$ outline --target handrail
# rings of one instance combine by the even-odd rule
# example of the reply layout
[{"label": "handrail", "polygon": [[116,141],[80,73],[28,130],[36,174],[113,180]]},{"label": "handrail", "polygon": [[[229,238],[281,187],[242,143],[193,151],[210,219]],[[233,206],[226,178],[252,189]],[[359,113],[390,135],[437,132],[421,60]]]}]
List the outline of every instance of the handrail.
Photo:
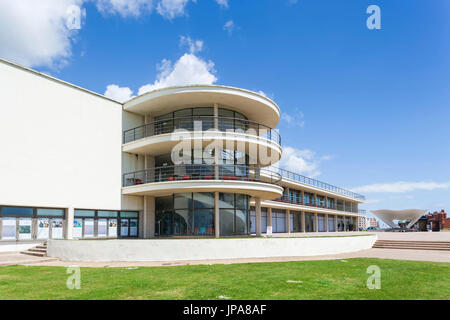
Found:
[{"label": "handrail", "polygon": [[268,169],[254,166],[223,164],[218,165],[198,164],[184,164],[182,165],[166,166],[147,169],[129,173],[123,174],[123,187],[150,183],[171,181],[194,180],[225,180],[248,181],[252,181],[269,183],[279,185],[281,184],[281,175]]},{"label": "handrail", "polygon": [[172,133],[178,129],[182,129],[190,131],[194,131],[194,122],[200,121],[202,126],[202,131],[213,129],[215,129],[215,124],[217,119],[218,129],[220,131],[225,132],[229,130],[236,132],[241,131],[248,134],[253,134],[249,131],[250,129],[255,130],[254,135],[268,139],[281,145],[281,137],[278,131],[267,126],[254,121],[243,119],[226,117],[206,116],[187,116],[185,117],[178,117],[154,121],[125,131],[123,133],[123,143],[127,143],[148,137],[168,133]]},{"label": "handrail", "polygon": [[365,200],[365,196],[358,194],[342,188],[337,187],[321,181],[304,176],[281,168],[271,166],[273,170],[281,174],[282,177],[290,179],[306,184],[336,193],[342,195],[360,200]]},{"label": "handrail", "polygon": [[366,210],[358,209],[359,210],[353,209],[348,210],[343,206],[322,204],[318,200],[315,204],[313,199],[311,202],[299,201],[292,201],[294,200],[288,198],[287,196],[283,195],[282,197],[274,199],[273,201],[281,202],[298,205],[311,207],[314,208],[328,209],[345,212],[357,213],[365,215],[366,214]]}]

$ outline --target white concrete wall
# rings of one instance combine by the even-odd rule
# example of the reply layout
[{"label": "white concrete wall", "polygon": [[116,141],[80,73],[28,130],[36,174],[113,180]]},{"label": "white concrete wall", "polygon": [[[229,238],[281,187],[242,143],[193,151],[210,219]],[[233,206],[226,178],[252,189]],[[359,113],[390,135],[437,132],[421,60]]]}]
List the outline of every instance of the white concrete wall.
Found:
[{"label": "white concrete wall", "polygon": [[367,236],[348,237],[282,238],[225,239],[181,239],[129,240],[48,240],[48,256],[57,257],[65,261],[171,261],[194,260],[221,259],[303,256],[311,256],[342,253],[356,251],[371,248],[377,238],[376,234]]},{"label": "white concrete wall", "polygon": [[0,193],[0,205],[15,205],[104,209],[119,210],[121,203],[121,152],[122,130],[122,105],[101,97],[9,64],[0,60]]}]

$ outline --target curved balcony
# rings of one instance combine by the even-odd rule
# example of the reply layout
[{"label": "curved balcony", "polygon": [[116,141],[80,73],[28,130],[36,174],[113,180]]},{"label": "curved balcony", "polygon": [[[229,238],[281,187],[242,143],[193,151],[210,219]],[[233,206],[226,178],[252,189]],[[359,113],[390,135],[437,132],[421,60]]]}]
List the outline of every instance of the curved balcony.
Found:
[{"label": "curved balcony", "polygon": [[190,116],[186,117],[180,117],[172,119],[155,121],[135,128],[124,131],[123,136],[123,142],[124,144],[148,137],[163,134],[172,133],[180,129],[190,131],[196,131],[197,127],[201,131],[214,130],[216,121],[218,126],[217,129],[222,132],[237,132],[251,134],[263,138],[281,145],[281,136],[277,131],[265,125],[252,121],[244,119],[210,116]]},{"label": "curved balcony", "polygon": [[226,141],[228,147],[232,143],[233,148],[238,148],[238,143],[243,143],[246,152],[251,152],[248,150],[258,150],[262,147],[266,148],[268,157],[270,157],[270,163],[259,163],[257,164],[268,165],[277,162],[281,157],[281,138],[278,132],[268,126],[257,122],[244,119],[210,116],[189,116],[155,121],[123,132],[123,151],[136,154],[142,154],[157,155],[170,152],[176,144],[183,140],[200,140],[202,147],[209,145],[213,141]]},{"label": "curved balcony", "polygon": [[282,196],[283,189],[281,186],[281,175],[270,170],[252,166],[223,164],[217,165],[195,164],[189,164],[187,165],[182,165],[158,167],[125,174],[123,176],[123,188],[122,193],[132,195],[165,195],[174,193],[195,192],[207,192],[216,191],[220,192],[241,193],[267,200]]}]

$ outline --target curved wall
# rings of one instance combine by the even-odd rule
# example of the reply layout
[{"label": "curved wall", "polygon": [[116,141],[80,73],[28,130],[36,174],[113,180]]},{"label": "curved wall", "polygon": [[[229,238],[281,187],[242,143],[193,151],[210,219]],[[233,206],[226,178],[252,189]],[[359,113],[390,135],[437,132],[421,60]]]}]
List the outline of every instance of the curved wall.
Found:
[{"label": "curved wall", "polygon": [[47,254],[51,257],[57,257],[64,261],[170,261],[249,258],[280,257],[311,256],[334,254],[357,251],[371,248],[377,239],[377,235],[372,234],[365,236],[346,237],[284,238],[258,238],[236,239],[195,239],[119,240],[49,240]]}]

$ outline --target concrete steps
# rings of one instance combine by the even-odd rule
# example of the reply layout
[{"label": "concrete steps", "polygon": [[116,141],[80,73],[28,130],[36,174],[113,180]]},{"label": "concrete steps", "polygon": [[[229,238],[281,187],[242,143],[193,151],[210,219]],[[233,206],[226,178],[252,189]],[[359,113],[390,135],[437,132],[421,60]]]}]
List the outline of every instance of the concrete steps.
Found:
[{"label": "concrete steps", "polygon": [[373,248],[396,249],[424,250],[433,250],[446,251],[450,251],[450,242],[444,241],[412,241],[390,240],[377,240],[373,246]]},{"label": "concrete steps", "polygon": [[39,257],[46,257],[47,253],[47,243],[45,242],[43,243],[38,245],[25,251],[21,251],[20,253],[22,254],[34,256]]}]

